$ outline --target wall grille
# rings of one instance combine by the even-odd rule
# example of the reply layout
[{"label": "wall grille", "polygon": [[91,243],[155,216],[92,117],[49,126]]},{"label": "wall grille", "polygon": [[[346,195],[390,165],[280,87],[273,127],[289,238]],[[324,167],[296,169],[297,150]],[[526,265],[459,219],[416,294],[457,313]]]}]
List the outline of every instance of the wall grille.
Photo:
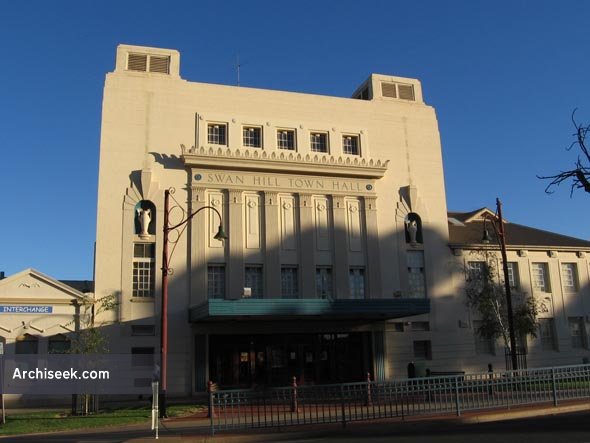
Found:
[{"label": "wall grille", "polygon": [[152,72],[166,74],[170,73],[170,56],[160,56],[145,54],[129,53],[128,58],[127,69],[131,71],[146,72]]},{"label": "wall grille", "polygon": [[381,85],[382,96],[389,98],[397,98],[411,101],[415,101],[414,86],[410,84],[400,84],[392,82],[382,82]]},{"label": "wall grille", "polygon": [[396,85],[395,83],[388,83],[382,82],[381,84],[382,94],[384,97],[397,98]]},{"label": "wall grille", "polygon": [[149,68],[150,72],[156,72],[165,74],[169,74],[169,64],[170,58],[166,56],[157,56],[151,55],[150,58]]},{"label": "wall grille", "polygon": [[414,101],[415,99],[414,94],[414,90],[413,85],[400,85],[402,84],[398,85],[399,97],[401,99]]},{"label": "wall grille", "polygon": [[147,69],[147,54],[138,54],[130,53],[128,56],[128,70],[145,72]]}]

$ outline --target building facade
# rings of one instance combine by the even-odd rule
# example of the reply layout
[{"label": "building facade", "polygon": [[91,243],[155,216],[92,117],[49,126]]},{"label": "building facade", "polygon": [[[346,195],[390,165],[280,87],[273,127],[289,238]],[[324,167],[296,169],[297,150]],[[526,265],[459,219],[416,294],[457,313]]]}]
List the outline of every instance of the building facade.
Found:
[{"label": "building facade", "polygon": [[[116,293],[120,300],[119,310],[110,320],[117,324],[111,336],[118,352],[159,353],[164,217],[174,226],[188,214],[204,209],[171,234],[169,289],[169,393],[183,395],[204,391],[208,379],[227,387],[285,384],[295,375],[301,384],[365,380],[367,372],[376,380],[405,375],[409,361],[420,361],[434,369],[481,369],[485,358],[476,352],[471,319],[462,295],[463,261],[456,251],[470,250],[476,243],[450,240],[445,191],[439,131],[434,109],[425,103],[419,80],[373,74],[348,98],[333,97],[190,82],[180,78],[180,54],[175,50],[119,45],[114,72],[107,74],[104,92],[100,154],[96,258],[96,297]],[[576,257],[580,291],[588,278],[588,258],[577,254],[590,250],[584,241],[567,250]],[[221,222],[229,237],[224,243],[213,238]],[[174,188],[169,212],[164,209],[164,190]]]}]

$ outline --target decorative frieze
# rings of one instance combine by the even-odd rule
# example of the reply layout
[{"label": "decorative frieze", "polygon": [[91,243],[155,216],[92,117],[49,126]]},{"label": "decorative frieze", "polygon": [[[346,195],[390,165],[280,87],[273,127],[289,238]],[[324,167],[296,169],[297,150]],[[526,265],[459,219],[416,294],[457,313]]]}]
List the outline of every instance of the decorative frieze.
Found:
[{"label": "decorative frieze", "polygon": [[185,165],[213,168],[218,167],[222,169],[231,168],[232,164],[239,162],[241,168],[259,171],[276,171],[286,173],[308,173],[315,171],[322,176],[332,176],[376,178],[383,177],[387,169],[389,160],[384,161],[357,157],[314,154],[304,154],[293,152],[281,152],[261,150],[257,150],[204,147],[194,148],[196,147],[187,148],[181,144],[182,159]]}]

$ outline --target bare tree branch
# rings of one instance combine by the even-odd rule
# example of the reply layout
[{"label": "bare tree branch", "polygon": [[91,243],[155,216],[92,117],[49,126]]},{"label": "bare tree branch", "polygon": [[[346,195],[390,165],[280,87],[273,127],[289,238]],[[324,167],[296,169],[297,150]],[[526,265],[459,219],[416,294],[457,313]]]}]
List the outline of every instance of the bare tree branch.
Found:
[{"label": "bare tree branch", "polygon": [[576,189],[581,189],[590,194],[590,152],[586,143],[586,138],[590,130],[590,124],[585,126],[575,120],[575,116],[576,108],[572,113],[572,122],[576,130],[574,135],[575,140],[567,149],[568,151],[575,147],[579,148],[582,155],[579,155],[575,164],[575,168],[570,170],[562,171],[555,175],[541,176],[537,175],[537,178],[550,181],[544,191],[549,194],[554,193],[553,188],[571,180],[570,197]]}]

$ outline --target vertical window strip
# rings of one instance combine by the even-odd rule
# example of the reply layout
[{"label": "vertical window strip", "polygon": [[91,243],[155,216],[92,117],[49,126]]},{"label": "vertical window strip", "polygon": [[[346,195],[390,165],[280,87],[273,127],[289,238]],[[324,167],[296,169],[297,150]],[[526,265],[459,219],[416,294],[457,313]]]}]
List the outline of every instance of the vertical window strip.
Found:
[{"label": "vertical window strip", "polygon": [[365,283],[364,268],[351,268],[349,272],[350,290],[350,297],[353,299],[365,299]]},{"label": "vertical window strip", "polygon": [[209,265],[208,270],[207,291],[209,299],[225,299],[225,266],[221,265]]},{"label": "vertical window strip", "polygon": [[332,267],[317,267],[316,270],[316,294],[318,298],[323,299],[333,299],[333,294]]},{"label": "vertical window strip", "polygon": [[263,285],[262,280],[263,274],[263,270],[261,266],[247,266],[245,269],[245,287],[251,288],[251,298],[263,298]]},{"label": "vertical window strip", "polygon": [[282,298],[298,298],[298,276],[297,267],[283,267],[281,270],[281,292]]},{"label": "vertical window strip", "polygon": [[132,296],[137,297],[154,297],[155,293],[155,243],[136,243],[134,246],[134,252],[132,272]]}]

